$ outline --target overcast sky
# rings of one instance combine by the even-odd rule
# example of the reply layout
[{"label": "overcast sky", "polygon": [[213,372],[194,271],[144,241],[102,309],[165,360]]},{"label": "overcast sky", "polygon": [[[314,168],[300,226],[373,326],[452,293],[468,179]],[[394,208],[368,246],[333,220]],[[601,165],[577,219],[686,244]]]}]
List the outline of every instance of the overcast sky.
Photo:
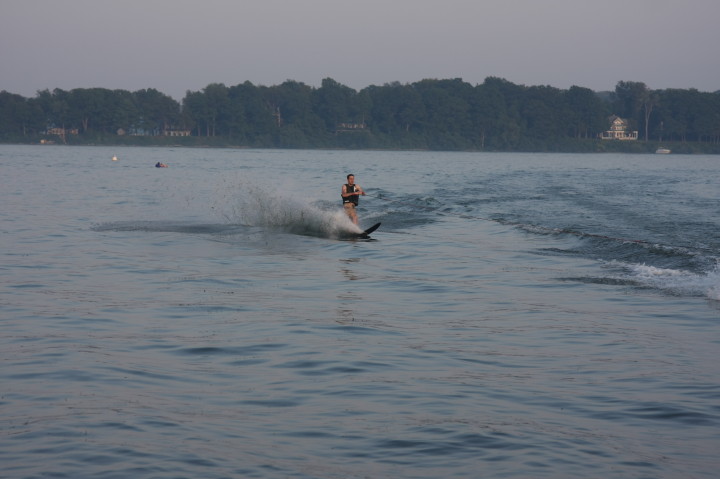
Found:
[{"label": "overcast sky", "polygon": [[277,85],[289,79],[319,87],[323,78],[329,77],[355,89],[392,82],[410,83],[427,78],[460,78],[474,85],[493,75],[522,85],[549,85],[564,89],[577,85],[598,91],[613,90],[618,80],[643,82],[653,89],[696,88],[702,91],[720,91],[720,0],[339,0],[0,0],[0,89],[32,98],[39,89],[100,87],[131,90],[155,88],[181,101],[187,90],[197,91],[214,82],[231,86],[248,80],[257,85]]}]

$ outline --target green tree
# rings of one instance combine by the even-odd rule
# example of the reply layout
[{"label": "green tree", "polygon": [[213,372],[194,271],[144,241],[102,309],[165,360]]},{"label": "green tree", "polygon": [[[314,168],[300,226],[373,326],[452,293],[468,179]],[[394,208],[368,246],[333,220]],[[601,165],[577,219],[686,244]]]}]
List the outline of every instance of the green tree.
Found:
[{"label": "green tree", "polygon": [[288,80],[277,87],[268,89],[267,94],[268,102],[275,113],[279,131],[278,142],[281,147],[305,147],[314,145],[323,146],[328,145],[330,138],[323,119],[319,117],[314,106],[316,90],[304,83]]},{"label": "green tree", "polygon": [[473,91],[472,86],[458,78],[450,80],[441,80],[427,79],[413,84],[414,89],[418,92],[421,97],[425,112],[425,120],[423,126],[423,132],[430,147],[441,149],[461,149],[469,147],[467,138],[472,129],[472,124],[470,120],[470,105],[469,101]]},{"label": "green tree", "polygon": [[130,131],[140,115],[140,110],[137,105],[133,94],[126,90],[113,90],[111,100],[111,132],[117,133],[121,129],[126,132]]},{"label": "green tree", "polygon": [[362,119],[352,117],[351,113],[353,110],[353,99],[356,95],[356,91],[349,87],[345,86],[330,78],[326,78],[322,80],[321,87],[315,91],[314,98],[314,112],[324,121],[327,131],[335,131],[339,123],[354,122],[360,121]]},{"label": "green tree", "polygon": [[159,135],[163,134],[170,128],[174,126],[179,126],[182,121],[179,103],[171,97],[162,93],[155,89],[151,88],[136,91],[132,94],[139,114],[135,122],[135,129],[139,132],[151,135]]},{"label": "green tree", "polygon": [[690,94],[687,90],[673,89],[668,89],[660,92],[661,102],[658,109],[659,125],[659,130],[658,134],[670,140],[675,140],[683,142],[687,141],[687,137],[691,118],[690,105],[691,103]]},{"label": "green tree", "polygon": [[187,91],[182,103],[182,109],[183,113],[189,120],[193,128],[197,128],[196,132],[197,136],[202,136],[202,126],[204,125],[209,131],[209,127],[207,124],[207,119],[209,115],[207,112],[207,107],[203,93],[197,92]]},{"label": "green tree", "polygon": [[563,93],[559,89],[547,86],[533,86],[525,90],[520,113],[523,120],[524,136],[526,140],[532,140],[531,146],[537,145],[546,148],[550,144],[556,144],[565,134],[566,119],[569,114]]},{"label": "green tree", "polygon": [[251,145],[261,147],[274,146],[277,130],[277,118],[267,103],[264,94],[265,87],[254,86],[251,82],[247,81],[232,88],[231,96],[237,96],[243,109],[247,128],[245,135],[248,141]]},{"label": "green tree", "polygon": [[489,124],[488,148],[506,150],[512,150],[517,148],[521,142],[522,134],[521,121],[519,111],[524,95],[525,87],[514,84],[504,79],[493,77],[487,77],[483,83],[477,87],[485,101],[485,110],[484,114]]},{"label": "green tree", "polygon": [[571,135],[575,138],[580,139],[594,138],[597,132],[602,131],[606,125],[606,119],[610,114],[606,107],[606,103],[601,100],[596,93],[589,89],[577,86],[571,86],[565,93],[565,102],[567,106],[565,123]]},{"label": "green tree", "polygon": [[[319,89],[291,80],[272,86],[257,86],[247,82],[228,88],[220,83],[210,84],[199,92],[186,92],[182,105],[155,89],[133,91],[91,88],[43,90],[31,99],[0,90],[0,137],[5,141],[37,141],[33,136],[49,128],[78,129],[86,141],[99,141],[122,130],[160,136],[173,127],[189,127],[199,136],[219,137],[212,144],[230,142],[260,147],[337,147],[360,148],[376,147],[445,149],[554,150],[580,147],[587,150],[596,148],[593,142],[582,143],[606,128],[609,114],[614,113],[628,120],[631,128],[644,131],[644,138],[687,142],[720,143],[720,94],[676,89],[652,91],[642,82],[618,82],[609,99],[586,88],[573,86],[566,90],[545,86],[524,87],[496,77],[489,77],[481,84],[472,86],[460,79],[425,79],[412,84],[389,83],[382,86],[372,85],[358,92],[329,78],[324,79]],[[347,123],[355,124],[350,128],[338,126]]]},{"label": "green tree", "polygon": [[[79,128],[80,124],[73,124],[71,119],[69,99],[69,93],[64,90],[55,88],[52,93],[48,89],[38,92],[36,99],[38,104],[44,113],[46,128]],[[66,141],[64,135],[61,140]]]},{"label": "green tree", "polygon": [[207,85],[203,90],[206,106],[206,136],[216,136],[220,130],[227,134],[228,130],[227,125],[229,97],[227,87],[221,83],[215,83]]},{"label": "green tree", "polygon": [[630,120],[630,124],[631,128],[643,128],[645,133],[643,138],[646,142],[649,140],[648,135],[651,115],[659,100],[659,96],[647,87],[645,83],[639,82],[621,81],[617,83],[615,90],[615,98],[616,112],[621,116]]},{"label": "green tree", "polygon": [[39,104],[32,99],[28,100],[20,95],[10,93],[4,90],[0,92],[0,137],[10,139],[20,137],[25,137],[32,133],[38,133],[45,128],[42,111]]}]

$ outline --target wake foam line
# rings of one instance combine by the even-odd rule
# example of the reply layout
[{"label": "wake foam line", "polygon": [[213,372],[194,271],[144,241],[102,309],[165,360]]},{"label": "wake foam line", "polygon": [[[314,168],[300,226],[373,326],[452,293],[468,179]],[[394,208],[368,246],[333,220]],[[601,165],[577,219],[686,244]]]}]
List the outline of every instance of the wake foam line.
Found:
[{"label": "wake foam line", "polygon": [[564,228],[553,228],[504,220],[444,211],[437,208],[418,205],[414,203],[404,202],[366,194],[367,196],[389,202],[426,210],[437,214],[458,217],[458,218],[493,222],[504,225],[512,226],[528,230],[533,230],[547,234],[562,234],[573,235],[578,237],[593,238],[619,242],[640,244],[650,247],[672,249],[682,249],[714,253],[710,250],[705,250],[697,248],[681,247],[646,241],[605,235],[582,232]]},{"label": "wake foam line", "polygon": [[716,301],[720,300],[720,265],[712,271],[702,274],[697,274],[690,271],[660,268],[643,264],[634,264],[616,261],[612,261],[608,265],[620,267],[628,273],[612,279],[628,280],[641,285],[677,294],[701,295]]}]

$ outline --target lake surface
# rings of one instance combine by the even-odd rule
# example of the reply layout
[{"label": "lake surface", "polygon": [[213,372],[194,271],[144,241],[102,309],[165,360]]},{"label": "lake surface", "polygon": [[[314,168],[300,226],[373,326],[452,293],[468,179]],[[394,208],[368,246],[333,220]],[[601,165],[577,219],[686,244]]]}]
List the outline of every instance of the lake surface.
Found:
[{"label": "lake surface", "polygon": [[[3,236],[0,269],[0,463],[3,478],[385,478],[715,478],[720,467],[720,184],[720,156],[379,152],[26,146],[0,146],[0,232]],[[342,233],[353,230],[340,205],[340,188],[349,172],[367,192],[358,209],[362,228],[382,221],[371,240],[342,241]]]}]

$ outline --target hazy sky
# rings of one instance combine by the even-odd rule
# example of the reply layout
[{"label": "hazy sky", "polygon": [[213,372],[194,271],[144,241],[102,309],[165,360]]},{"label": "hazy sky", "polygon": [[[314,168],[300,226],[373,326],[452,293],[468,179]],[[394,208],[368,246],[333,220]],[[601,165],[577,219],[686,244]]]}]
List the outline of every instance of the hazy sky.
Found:
[{"label": "hazy sky", "polygon": [[496,76],[523,85],[549,85],[564,89],[576,85],[597,90],[613,90],[618,80],[645,82],[651,89],[694,88],[704,91],[720,91],[720,0],[329,0],[0,0],[0,89],[32,98],[41,89],[99,87],[131,90],[155,88],[181,101],[187,90],[198,91],[213,82],[231,86],[248,80],[257,85],[276,85],[290,79],[318,87],[327,76],[357,90],[394,81],[410,83],[427,78],[461,78],[472,84],[482,83],[487,76]]}]

